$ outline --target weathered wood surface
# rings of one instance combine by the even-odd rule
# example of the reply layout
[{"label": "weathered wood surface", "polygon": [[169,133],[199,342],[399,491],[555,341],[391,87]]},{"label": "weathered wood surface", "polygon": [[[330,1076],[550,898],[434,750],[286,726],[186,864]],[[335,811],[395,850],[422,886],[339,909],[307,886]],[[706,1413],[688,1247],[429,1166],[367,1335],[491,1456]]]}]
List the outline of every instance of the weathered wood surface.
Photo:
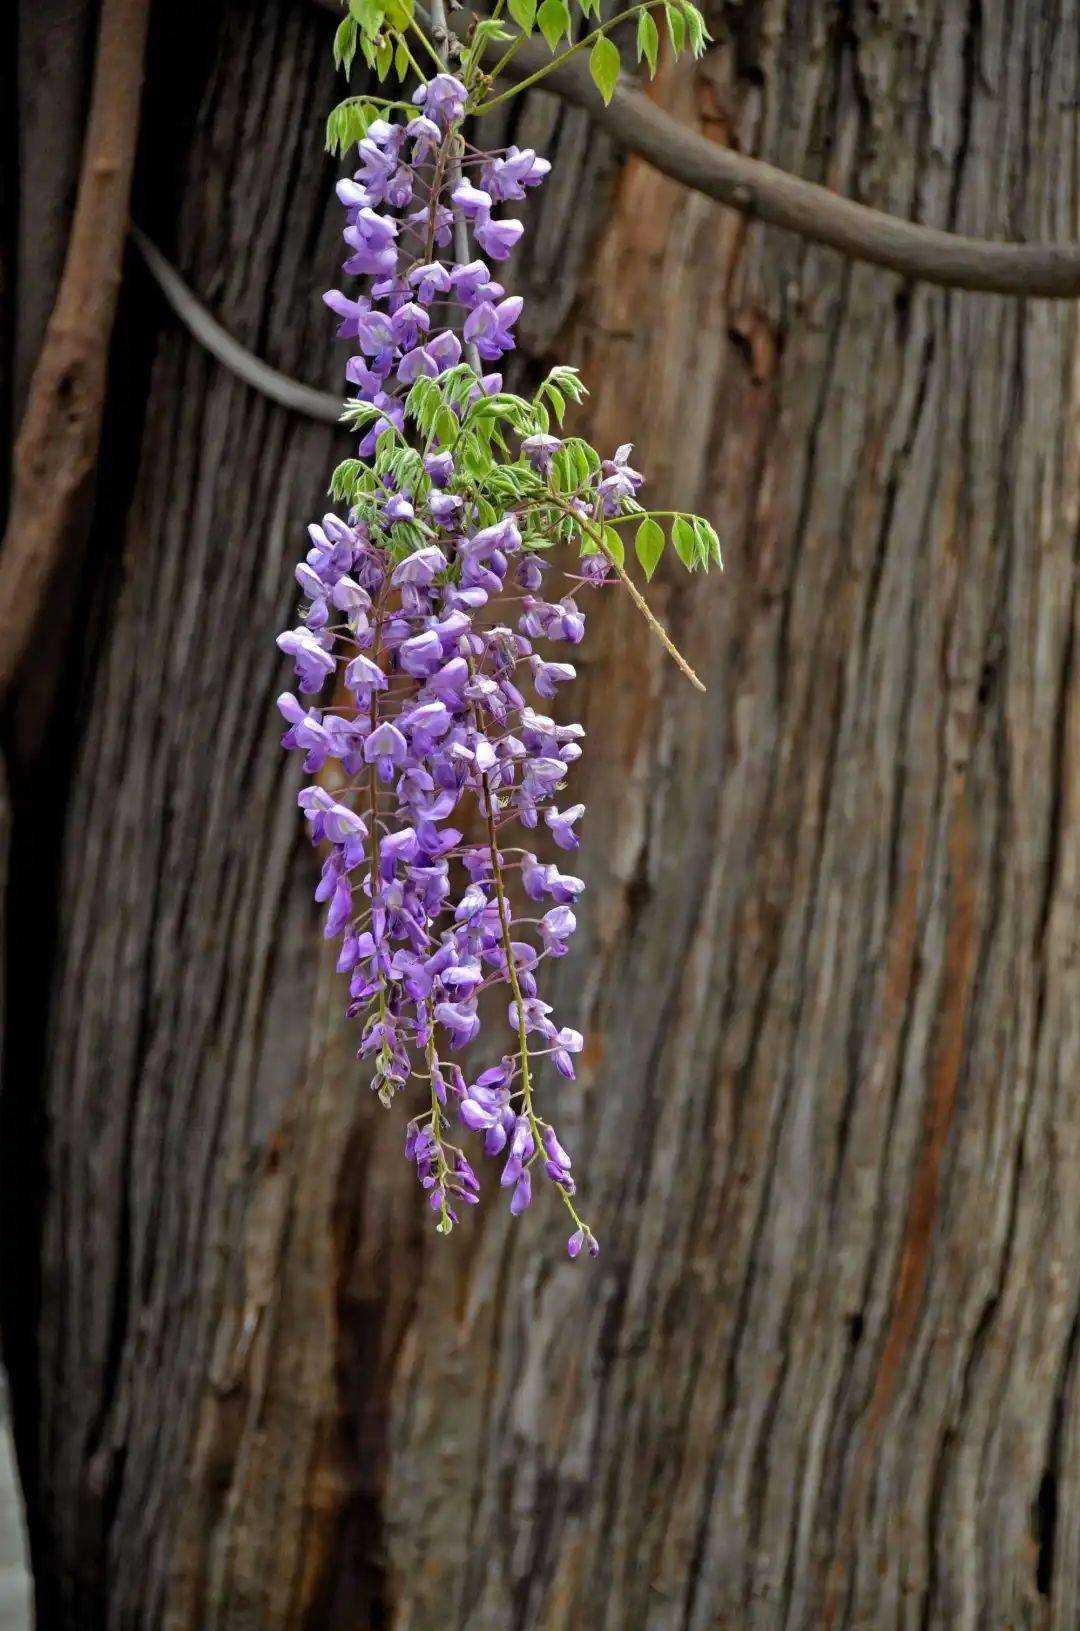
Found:
[{"label": "weathered wood surface", "polygon": [[[309,903],[312,874],[270,715],[283,675],[273,652],[303,522],[318,504],[335,438],[255,399],[179,334],[132,271],[112,412],[146,411],[94,516],[94,618],[70,668],[76,739],[63,781],[56,951],[41,954],[21,1021],[48,1043],[45,1066],[6,1090],[45,1099],[48,1175],[39,1320],[4,1330],[15,1378],[24,1454],[44,1625],[205,1631],[633,1628],[1075,1626],[1080,1615],[1080,1265],[1080,679],[1077,668],[1078,346],[1073,309],[919,290],[731,217],[632,163],[620,169],[580,117],[536,98],[519,130],[559,160],[533,221],[527,368],[554,356],[582,362],[594,391],[588,424],[601,442],[635,436],[657,498],[699,504],[721,528],[728,572],[689,588],[664,571],[652,593],[710,690],[696,698],[614,599],[595,614],[572,706],[588,727],[585,929],[556,983],[561,1012],[591,1036],[580,1086],[553,1093],[605,1248],[596,1265],[566,1264],[554,1206],[512,1223],[496,1207],[445,1243],[426,1230],[400,1150],[401,1124],[369,1100]],[[1077,237],[1077,9],[1039,1],[787,8],[768,0],[714,17],[717,45],[701,68],[665,75],[654,94],[712,135],[868,202],[977,235]],[[290,0],[199,8],[153,49],[139,217],[230,331],[275,365],[326,386],[338,367],[316,298],[336,259],[328,175],[311,134],[330,98],[325,17]],[[32,833],[38,776],[15,808],[20,911],[30,915],[54,862]]]}]

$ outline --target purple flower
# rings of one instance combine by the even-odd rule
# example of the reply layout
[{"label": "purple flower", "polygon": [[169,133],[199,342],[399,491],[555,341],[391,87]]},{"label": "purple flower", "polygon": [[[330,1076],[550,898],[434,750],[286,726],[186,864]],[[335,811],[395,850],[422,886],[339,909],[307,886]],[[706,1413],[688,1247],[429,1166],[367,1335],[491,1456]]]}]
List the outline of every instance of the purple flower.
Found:
[{"label": "purple flower", "polygon": [[386,876],[392,876],[396,866],[400,863],[414,861],[419,851],[419,845],[416,833],[409,825],[381,838],[379,854],[380,866]]},{"label": "purple flower", "polygon": [[455,267],[451,274],[451,280],[458,298],[467,306],[473,307],[483,301],[492,302],[502,297],[504,290],[501,285],[491,280],[489,269],[483,261],[478,260]]},{"label": "purple flower", "polygon": [[420,86],[413,94],[414,103],[422,107],[426,116],[445,128],[458,123],[464,117],[467,93],[463,84],[449,73],[438,73],[424,86]]},{"label": "purple flower", "polygon": [[559,847],[568,850],[578,847],[579,839],[572,829],[574,824],[584,814],[585,806],[579,803],[562,813],[553,807],[547,808],[544,813],[545,821],[551,831],[554,840]]},{"label": "purple flower", "polygon": [[553,697],[559,684],[566,683],[576,677],[576,670],[571,664],[556,662],[546,662],[535,656],[530,660],[537,694],[545,698]]},{"label": "purple flower", "polygon": [[435,489],[444,489],[454,475],[454,462],[450,453],[446,451],[426,455],[423,461],[425,470]]},{"label": "purple flower", "polygon": [[476,1098],[466,1096],[459,1105],[459,1115],[464,1125],[474,1131],[488,1131],[496,1126],[498,1119],[498,1112],[487,1108]]},{"label": "purple flower", "polygon": [[398,650],[398,660],[404,670],[415,677],[426,678],[434,674],[442,664],[443,658],[442,646],[437,630],[427,630],[404,641]]},{"label": "purple flower", "polygon": [[561,438],[545,433],[539,433],[522,440],[522,450],[538,473],[545,475],[550,472],[555,454],[562,445]]},{"label": "purple flower", "polygon": [[352,899],[351,888],[347,878],[340,876],[335,887],[326,921],[325,932],[327,938],[336,937],[348,921],[352,911]]},{"label": "purple flower", "polygon": [[[301,752],[306,774],[326,778],[298,796],[314,844],[324,846],[315,897],[326,909],[325,934],[341,940],[336,966],[348,979],[348,1014],[362,1022],[359,1056],[371,1060],[373,1089],[386,1104],[420,1071],[425,1099],[446,1113],[417,1110],[407,1129],[406,1151],[443,1233],[477,1200],[479,1186],[466,1154],[444,1138],[453,1117],[501,1163],[514,1216],[529,1206],[536,1161],[568,1202],[575,1189],[569,1157],[549,1125],[522,1111],[522,1062],[512,1050],[471,1083],[446,1053],[473,1045],[481,1031],[481,996],[492,987],[503,995],[516,1046],[519,1016],[538,1075],[544,1059],[569,1078],[583,1038],[559,1022],[540,991],[545,958],[567,953],[582,882],[517,847],[505,828],[545,826],[556,846],[574,849],[581,805],[560,810],[555,802],[580,749],[581,726],[558,724],[535,709],[575,675],[539,642],[580,642],[585,621],[573,598],[543,598],[550,561],[534,553],[530,501],[499,503],[472,466],[467,433],[474,405],[503,389],[501,374],[463,375],[438,412],[420,388],[405,400],[419,380],[437,381],[461,362],[464,340],[487,365],[511,350],[523,303],[491,275],[490,262],[506,260],[523,233],[520,221],[493,218],[494,207],[524,198],[550,168],[530,149],[509,148],[445,179],[467,101],[461,80],[442,72],[415,93],[417,117],[376,119],[359,145],[356,173],[338,184],[349,256],[344,268],[370,280],[357,296],[332,289],[325,298],[352,350],[345,376],[370,413],[357,439],[359,459],[370,459],[389,425],[402,435],[401,449],[422,445],[423,476],[410,453],[359,484],[347,520],[330,514],[309,529],[310,546],[295,572],[303,602],[299,626],[278,636],[303,693],[319,691],[342,665],[345,690],[320,709],[286,694],[279,701],[285,748]],[[567,497],[582,516],[623,504],[641,483],[624,447]],[[546,478],[562,442],[540,431],[522,441],[521,456]],[[455,219],[467,222],[484,257],[451,265],[436,255],[451,244]],[[462,842],[475,811],[495,828],[494,845]],[[499,622],[504,586],[524,593],[512,626]],[[570,1237],[570,1256],[596,1243],[583,1227]],[[521,900],[543,903],[543,915],[516,912]]]},{"label": "purple flower", "polygon": [[567,952],[569,939],[576,929],[576,918],[571,909],[564,904],[553,908],[541,919],[540,930],[545,950],[549,955],[560,956]]},{"label": "purple flower", "polygon": [[599,1246],[595,1238],[590,1231],[579,1227],[571,1236],[568,1242],[568,1255],[573,1259],[577,1258],[583,1245],[587,1245],[590,1256],[595,1257],[599,1255]]},{"label": "purple flower", "polygon": [[538,186],[550,171],[550,162],[537,156],[531,148],[520,149],[511,145],[503,157],[497,157],[484,166],[483,175],[484,187],[494,201],[501,201],[524,198],[526,188]]},{"label": "purple flower", "polygon": [[438,574],[446,570],[447,562],[441,550],[436,546],[426,546],[406,557],[393,571],[391,580],[395,585],[410,584],[426,587],[430,585]]},{"label": "purple flower", "polygon": [[507,259],[521,237],[524,230],[522,222],[512,219],[494,220],[490,219],[478,220],[475,225],[475,236],[482,250],[493,259],[499,261]]},{"label": "purple flower", "polygon": [[363,750],[365,762],[376,765],[381,779],[387,781],[391,778],[393,765],[401,764],[406,758],[408,750],[405,738],[395,725],[387,721],[376,727],[367,737]]},{"label": "purple flower", "polygon": [[632,449],[632,444],[624,444],[618,448],[612,460],[603,462],[604,479],[599,483],[599,491],[603,498],[605,513],[611,515],[617,513],[623,499],[634,495],[644,482],[644,478],[626,462]]},{"label": "purple flower", "polygon": [[357,324],[357,339],[363,353],[369,357],[378,357],[383,353],[393,349],[397,342],[392,321],[387,314],[377,311],[368,311],[359,317]]},{"label": "purple flower", "polygon": [[276,642],[280,650],[294,659],[295,671],[302,692],[315,693],[321,689],[327,677],[335,671],[336,663],[333,657],[307,629],[297,629],[279,634]]},{"label": "purple flower", "polygon": [[453,1002],[447,1001],[435,1005],[435,1018],[448,1034],[451,1048],[461,1048],[467,1046],[479,1033],[480,1021],[475,1009],[475,1005],[467,1002]]},{"label": "purple flower", "polygon": [[523,305],[522,297],[508,297],[495,305],[488,301],[483,301],[472,310],[464,325],[464,334],[466,341],[475,344],[480,355],[486,360],[496,360],[503,352],[513,349],[515,344],[511,331],[512,326],[521,312]]},{"label": "purple flower", "polygon": [[419,162],[429,156],[430,150],[438,145],[442,138],[442,133],[433,120],[423,115],[419,115],[409,121],[406,127],[406,133],[414,142],[413,156],[414,162]]},{"label": "purple flower", "polygon": [[383,507],[383,518],[391,524],[414,519],[415,513],[412,503],[402,494],[394,494]]},{"label": "purple flower", "polygon": [[361,654],[351,660],[345,669],[345,684],[350,690],[364,693],[365,701],[372,692],[386,689],[387,681],[385,674],[373,660]]},{"label": "purple flower", "polygon": [[475,187],[467,180],[459,183],[451,196],[451,202],[467,220],[474,221],[478,219],[486,220],[493,201],[488,193]]},{"label": "purple flower", "polygon": [[378,214],[368,206],[358,211],[355,218],[344,232],[345,242],[356,252],[345,264],[345,271],[386,274],[395,271],[397,260],[397,250],[394,242],[398,230],[395,221]]}]

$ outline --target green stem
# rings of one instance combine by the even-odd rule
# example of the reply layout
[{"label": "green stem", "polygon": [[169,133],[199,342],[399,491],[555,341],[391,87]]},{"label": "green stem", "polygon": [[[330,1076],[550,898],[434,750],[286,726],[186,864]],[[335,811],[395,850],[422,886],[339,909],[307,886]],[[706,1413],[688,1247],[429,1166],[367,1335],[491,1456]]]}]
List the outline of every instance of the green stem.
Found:
[{"label": "green stem", "polygon": [[426,1003],[428,1037],[425,1053],[428,1066],[432,1120],[432,1132],[437,1153],[437,1180],[442,1196],[437,1232],[448,1235],[454,1226],[448,1215],[447,1190],[448,1168],[442,1146],[442,1110],[435,1087],[435,1079],[438,1074],[439,1062],[434,1037],[434,1002],[429,998]]},{"label": "green stem", "polygon": [[409,47],[407,40],[402,32],[397,32],[396,36],[400,46],[404,52],[409,63],[423,83],[427,84],[427,76],[421,68]]},{"label": "green stem", "polygon": [[393,109],[400,109],[412,113],[416,112],[415,107],[410,103],[397,99],[387,99],[372,95],[364,94],[344,98],[338,107],[363,103]]},{"label": "green stem", "polygon": [[516,53],[518,49],[527,37],[522,31],[510,45],[499,60],[485,77],[494,82]]},{"label": "green stem", "polygon": [[416,34],[435,64],[439,72],[445,72],[445,65],[434,46],[418,23],[412,18],[409,25]]},{"label": "green stem", "polygon": [[606,525],[613,527],[624,523],[639,522],[647,518],[662,517],[678,518],[687,513],[668,510],[650,509],[629,512],[621,515],[607,518]]},{"label": "green stem", "polygon": [[539,82],[556,68],[592,44],[621,22],[646,10],[655,9],[667,0],[645,0],[642,4],[636,5],[621,12],[601,25],[543,67],[500,94],[470,110],[475,116],[487,112],[511,97]]}]

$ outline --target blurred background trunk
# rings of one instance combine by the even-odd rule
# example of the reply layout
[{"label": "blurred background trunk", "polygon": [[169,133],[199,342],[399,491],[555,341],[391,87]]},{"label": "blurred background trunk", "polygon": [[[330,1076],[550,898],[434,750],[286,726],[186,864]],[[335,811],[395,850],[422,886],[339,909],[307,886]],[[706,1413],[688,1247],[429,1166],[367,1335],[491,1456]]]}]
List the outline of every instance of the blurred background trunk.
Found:
[{"label": "blurred background trunk", "polygon": [[[555,979],[561,1016],[590,1037],[579,1086],[548,1087],[605,1248],[597,1264],[568,1265],[550,1197],[515,1223],[495,1198],[447,1242],[429,1231],[402,1151],[402,1117],[372,1102],[311,903],[314,874],[272,708],[285,677],[272,638],[290,616],[291,568],[346,438],[267,404],[205,355],[168,314],[134,253],[126,265],[97,484],[4,725],[12,805],[3,1125],[3,1329],[42,1627],[219,1631],[784,1627],[1076,1626],[1080,1617],[1080,909],[1080,670],[1077,665],[1078,351],[1074,308],[920,289],[746,222],[613,153],[582,116],[536,94],[501,129],[556,161],[512,279],[530,297],[520,378],[555,360],[579,362],[593,391],[584,424],[602,446],[634,437],[653,501],[700,508],[720,529],[728,571],[689,586],[664,568],[651,596],[710,689],[694,695],[614,593],[594,612],[570,706],[590,732],[574,792],[587,800],[584,931]],[[652,94],[716,139],[924,223],[1008,239],[1077,238],[1078,15],[1071,0],[765,3],[712,11],[716,45],[702,65],[663,73]],[[329,17],[309,0],[155,5],[133,214],[231,334],[282,370],[332,389],[344,365],[317,293],[336,277],[338,218],[319,132],[333,98]],[[16,424],[63,253],[94,39],[88,0],[25,0],[0,22],[7,147],[24,165],[2,188],[2,422]]]}]

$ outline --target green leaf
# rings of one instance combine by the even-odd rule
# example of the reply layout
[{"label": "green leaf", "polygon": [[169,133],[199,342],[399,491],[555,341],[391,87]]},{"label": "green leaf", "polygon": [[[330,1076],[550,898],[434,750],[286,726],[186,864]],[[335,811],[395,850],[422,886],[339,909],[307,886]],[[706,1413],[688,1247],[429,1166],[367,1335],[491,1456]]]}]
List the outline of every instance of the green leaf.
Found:
[{"label": "green leaf", "polygon": [[555,50],[559,40],[564,33],[569,39],[571,26],[570,12],[565,0],[544,0],[538,10],[536,19],[543,35],[551,50]]},{"label": "green leaf", "polygon": [[329,490],[332,497],[338,502],[351,501],[355,488],[364,468],[360,460],[350,459],[344,461],[337,466],[332,476]]},{"label": "green leaf", "polygon": [[551,471],[551,482],[556,491],[562,494],[574,493],[578,485],[575,454],[571,444],[564,444],[554,455]]},{"label": "green leaf", "polygon": [[340,417],[342,421],[355,429],[359,429],[365,425],[370,424],[382,417],[382,410],[372,403],[362,401],[358,399],[350,399],[344,406]]},{"label": "green leaf", "polygon": [[697,541],[692,526],[680,515],[674,521],[671,531],[672,542],[681,562],[688,571],[693,571],[698,564],[699,558]]},{"label": "green leaf", "polygon": [[433,429],[435,435],[443,447],[447,447],[456,440],[460,427],[457,417],[448,407],[440,407],[435,416]]},{"label": "green leaf", "polygon": [[603,98],[605,105],[610,103],[620,71],[620,58],[618,50],[609,38],[602,35],[597,40],[589,56],[589,71]]},{"label": "green leaf", "polygon": [[616,529],[604,527],[603,532],[603,538],[608,554],[619,566],[623,566],[625,561],[625,549],[623,541]]},{"label": "green leaf", "polygon": [[635,552],[648,581],[650,581],[663,553],[666,541],[663,530],[653,519],[646,519],[638,527],[635,538]]},{"label": "green leaf", "polygon": [[545,382],[547,386],[553,385],[575,402],[579,402],[588,394],[581,380],[577,369],[569,366],[557,366],[550,371]]},{"label": "green leaf", "polygon": [[486,18],[477,23],[473,32],[472,41],[462,67],[458,75],[468,80],[470,68],[482,57],[487,45],[510,42],[516,37],[505,28],[500,20],[493,18]]},{"label": "green leaf", "polygon": [[413,0],[386,0],[385,13],[391,27],[400,33],[404,33],[409,26],[413,18],[414,6]]},{"label": "green leaf", "polygon": [[637,30],[637,58],[639,62],[644,57],[648,63],[651,75],[655,76],[658,58],[659,34],[651,12],[643,9],[639,14]]},{"label": "green leaf", "polygon": [[380,81],[385,80],[392,68],[394,52],[390,41],[384,38],[376,47],[376,70]]},{"label": "green leaf", "polygon": [[380,29],[385,12],[384,7],[379,0],[349,0],[349,10],[351,15],[359,25],[362,32],[369,37],[375,35]]},{"label": "green leaf", "polygon": [[714,562],[723,570],[722,554],[719,539],[714,529],[703,517],[691,517],[691,523],[698,540],[701,564],[707,571],[710,563]]},{"label": "green leaf", "polygon": [[378,110],[369,104],[355,101],[340,104],[328,118],[326,147],[329,151],[338,152],[343,155],[361,140],[369,127],[379,116]]},{"label": "green leaf", "polygon": [[526,35],[531,33],[535,23],[537,6],[535,0],[508,0],[508,10],[510,15]]},{"label": "green leaf", "polygon": [[410,67],[409,55],[404,41],[399,41],[394,54],[394,68],[399,79],[403,80],[407,77]]},{"label": "green leaf", "polygon": [[333,55],[335,67],[342,67],[347,78],[355,55],[356,45],[357,26],[352,16],[343,18],[336,31],[333,46]]},{"label": "green leaf", "polygon": [[676,56],[682,52],[685,42],[685,24],[682,14],[670,5],[665,5],[665,11],[668,30],[674,52]]},{"label": "green leaf", "polygon": [[711,38],[705,29],[704,20],[698,8],[688,0],[684,0],[682,8],[692,52],[695,58],[703,55],[707,41]]}]

